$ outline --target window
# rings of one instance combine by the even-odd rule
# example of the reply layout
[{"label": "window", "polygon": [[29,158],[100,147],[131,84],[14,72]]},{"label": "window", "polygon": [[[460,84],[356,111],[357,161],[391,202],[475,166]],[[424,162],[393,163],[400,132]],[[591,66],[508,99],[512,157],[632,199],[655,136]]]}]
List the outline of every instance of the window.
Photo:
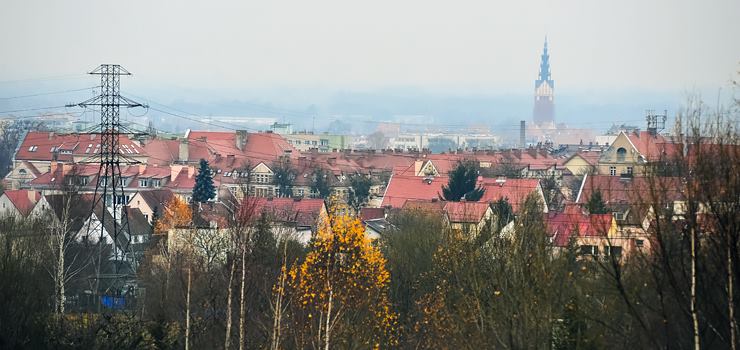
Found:
[{"label": "window", "polygon": [[124,195],[117,195],[116,197],[115,204],[126,205],[128,202],[128,196]]},{"label": "window", "polygon": [[636,247],[638,248],[642,248],[644,245],[644,240],[640,239],[636,239],[635,242]]},{"label": "window", "polygon": [[153,179],[152,182],[152,186],[156,188],[159,188],[161,185],[161,180],[159,179]]},{"label": "window", "polygon": [[141,179],[139,179],[139,187],[148,187],[149,185],[149,179],[143,178]]},{"label": "window", "polygon": [[310,141],[309,140],[305,140],[304,143],[306,145],[310,145]]},{"label": "window", "polygon": [[27,174],[26,170],[24,169],[19,169],[18,172],[20,175],[24,175]]},{"label": "window", "polygon": [[28,150],[30,152],[36,152],[38,148],[38,146],[37,146],[33,145],[35,146],[30,146]]},{"label": "window", "polygon": [[612,166],[609,167],[609,172],[611,176],[616,176],[616,167]]},{"label": "window", "polygon": [[599,248],[598,246],[590,245],[584,245],[580,246],[580,254],[583,255],[587,255],[598,256],[599,254]]},{"label": "window", "polygon": [[617,160],[620,161],[624,161],[627,153],[626,149],[622,147],[621,147],[617,149]]},{"label": "window", "polygon": [[79,182],[80,185],[84,186],[88,184],[89,182],[89,178],[87,177],[80,177],[78,182]]},{"label": "window", "polygon": [[629,166],[626,169],[626,173],[630,175],[634,174],[633,173],[633,167]]},{"label": "window", "polygon": [[318,144],[318,142],[316,141],[312,141],[312,145],[314,145],[314,146]]},{"label": "window", "polygon": [[604,255],[608,257],[608,256],[612,256],[618,259],[619,258],[621,257],[622,250],[622,246],[604,246]]}]

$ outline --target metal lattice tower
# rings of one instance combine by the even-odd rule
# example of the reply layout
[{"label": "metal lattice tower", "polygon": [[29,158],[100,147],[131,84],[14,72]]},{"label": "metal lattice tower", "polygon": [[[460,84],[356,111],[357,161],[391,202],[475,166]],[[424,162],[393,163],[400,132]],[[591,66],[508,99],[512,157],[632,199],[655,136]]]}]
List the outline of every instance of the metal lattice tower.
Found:
[{"label": "metal lattice tower", "polygon": [[[122,181],[121,164],[128,165],[137,163],[137,161],[126,156],[120,150],[120,108],[147,107],[120,95],[120,76],[132,74],[119,65],[111,64],[102,64],[88,74],[100,76],[101,94],[74,106],[86,107],[96,106],[100,108],[100,122],[99,126],[100,140],[100,151],[80,163],[99,164],[99,168],[93,200],[91,212],[95,214],[95,210],[102,200],[104,211],[111,205],[112,231],[114,254],[116,274],[118,274],[120,265],[128,250],[130,236],[126,238],[129,228],[127,211],[124,207],[125,203],[124,185]],[[103,238],[103,231],[106,227],[106,216],[104,212],[99,218],[101,225],[101,242]],[[123,233],[125,242],[119,239]],[[121,252],[116,251],[117,245]],[[90,228],[88,223],[88,232]]]}]

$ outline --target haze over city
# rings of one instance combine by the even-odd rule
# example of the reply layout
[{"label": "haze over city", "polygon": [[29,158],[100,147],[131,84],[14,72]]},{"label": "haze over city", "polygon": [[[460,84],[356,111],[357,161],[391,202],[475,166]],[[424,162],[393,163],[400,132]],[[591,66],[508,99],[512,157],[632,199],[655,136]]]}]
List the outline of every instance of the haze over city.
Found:
[{"label": "haze over city", "polygon": [[[327,128],[336,119],[403,121],[399,116],[423,116],[434,123],[447,124],[451,120],[502,127],[514,127],[517,121],[531,118],[532,89],[545,36],[549,38],[553,79],[557,80],[557,121],[572,124],[588,121],[600,130],[620,121],[641,121],[646,108],[675,111],[689,94],[698,93],[712,100],[729,97],[729,82],[737,68],[740,47],[735,39],[740,32],[740,24],[735,18],[740,9],[738,1],[624,1],[620,2],[560,1],[430,3],[423,1],[349,3],[341,1],[293,2],[185,1],[174,4],[133,0],[124,4],[93,1],[50,3],[43,1],[8,1],[0,15],[0,30],[11,34],[0,38],[4,54],[0,67],[0,94],[9,95],[85,87],[95,81],[83,75],[102,61],[123,64],[135,77],[123,79],[123,90],[197,115],[268,116],[291,122],[302,129]],[[0,100],[0,110],[72,102],[87,95],[76,94],[19,101]]]}]

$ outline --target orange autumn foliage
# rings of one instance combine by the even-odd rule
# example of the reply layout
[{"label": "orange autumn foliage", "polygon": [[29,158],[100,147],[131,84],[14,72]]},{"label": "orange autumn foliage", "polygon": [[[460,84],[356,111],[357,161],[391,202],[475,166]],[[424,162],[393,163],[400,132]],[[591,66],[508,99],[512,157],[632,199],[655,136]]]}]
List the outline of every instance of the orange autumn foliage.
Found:
[{"label": "orange autumn foliage", "polygon": [[[379,249],[372,245],[360,220],[348,215],[337,215],[337,210],[329,210],[333,213],[324,225],[320,225],[317,235],[303,263],[294,265],[289,272],[290,286],[301,308],[307,315],[307,321],[310,332],[316,334],[315,329],[321,329],[327,314],[337,315],[337,327],[331,331],[338,338],[359,337],[369,346],[386,348],[396,344],[397,315],[392,311],[387,292],[391,276],[386,269],[386,261]],[[343,347],[340,343],[330,347]],[[346,319],[354,321],[341,322]]]},{"label": "orange autumn foliage", "polygon": [[174,197],[164,205],[164,214],[156,221],[155,229],[155,233],[159,234],[163,234],[173,228],[188,226],[192,220],[192,212],[190,206],[184,201],[176,197]]}]

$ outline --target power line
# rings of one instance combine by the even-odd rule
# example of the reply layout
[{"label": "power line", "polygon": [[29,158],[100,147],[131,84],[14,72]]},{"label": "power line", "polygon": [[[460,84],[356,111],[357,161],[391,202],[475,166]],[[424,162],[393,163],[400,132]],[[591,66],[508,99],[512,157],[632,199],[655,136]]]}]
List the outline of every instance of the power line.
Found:
[{"label": "power line", "polygon": [[4,111],[0,111],[0,114],[9,113],[22,112],[33,111],[42,110],[57,109],[64,108],[68,107],[65,105],[61,105],[63,106],[46,107],[32,108],[26,109],[12,110]]},{"label": "power line", "polygon": [[66,80],[69,79],[80,79],[87,76],[86,75],[77,73],[78,74],[71,74],[54,76],[50,76],[33,78],[19,79],[0,81],[0,84],[19,83],[38,81]]},{"label": "power line", "polygon": [[99,88],[101,86],[95,86],[91,87],[83,88],[79,89],[65,90],[50,92],[32,94],[6,97],[0,97],[0,100],[4,100],[33,97],[49,95],[66,93],[83,91],[90,90],[95,88]]}]

